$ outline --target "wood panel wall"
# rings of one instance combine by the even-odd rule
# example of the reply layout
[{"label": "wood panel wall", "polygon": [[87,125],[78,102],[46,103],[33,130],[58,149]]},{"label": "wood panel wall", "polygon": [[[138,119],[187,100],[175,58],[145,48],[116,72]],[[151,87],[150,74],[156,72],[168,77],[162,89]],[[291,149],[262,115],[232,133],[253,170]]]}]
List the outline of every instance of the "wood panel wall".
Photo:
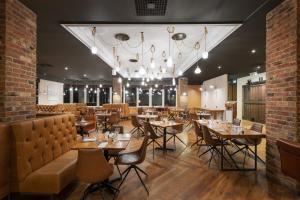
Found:
[{"label": "wood panel wall", "polygon": [[266,87],[264,83],[262,84],[248,85],[244,85],[243,88],[243,119],[261,123],[265,123],[265,101]]}]

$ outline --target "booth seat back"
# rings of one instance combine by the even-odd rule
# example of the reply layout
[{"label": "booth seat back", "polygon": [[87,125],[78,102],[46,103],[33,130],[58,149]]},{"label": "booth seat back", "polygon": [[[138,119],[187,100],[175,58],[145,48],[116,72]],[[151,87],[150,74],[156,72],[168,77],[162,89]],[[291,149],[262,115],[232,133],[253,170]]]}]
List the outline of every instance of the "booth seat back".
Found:
[{"label": "booth seat back", "polygon": [[[70,114],[61,115],[18,122],[12,124],[12,171],[12,180],[14,187],[15,187],[29,175],[33,172],[70,150],[76,142],[77,133],[76,135],[75,120],[74,115]],[[15,191],[19,189],[14,188]]]},{"label": "booth seat back", "polygon": [[11,139],[8,125],[3,123],[0,123],[0,199],[4,198],[6,196],[10,193],[10,146]]},{"label": "booth seat back", "polygon": [[43,105],[39,104],[35,107],[37,107],[37,112],[56,112],[60,111],[58,109],[58,105]]},{"label": "booth seat back", "polygon": [[130,111],[129,106],[127,103],[121,103],[119,104],[103,104],[103,107],[106,109],[113,109],[120,110],[121,113],[120,113],[122,117],[124,116],[128,116],[130,115]]}]

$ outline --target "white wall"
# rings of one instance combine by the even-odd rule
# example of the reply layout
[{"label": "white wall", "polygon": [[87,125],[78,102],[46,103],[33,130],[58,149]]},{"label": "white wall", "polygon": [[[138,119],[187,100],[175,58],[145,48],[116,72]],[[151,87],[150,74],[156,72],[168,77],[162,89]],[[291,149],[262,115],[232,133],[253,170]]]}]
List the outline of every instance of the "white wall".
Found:
[{"label": "white wall", "polygon": [[255,82],[259,81],[259,77],[262,77],[264,81],[265,79],[266,81],[266,72],[258,74],[255,76],[248,76],[237,79],[237,118],[242,119],[242,115],[243,97],[243,88],[242,90],[243,85],[246,85],[248,80],[252,80],[250,81]]},{"label": "white wall", "polygon": [[40,79],[39,85],[38,100],[38,104],[47,105],[59,104],[63,103],[63,83],[51,81]]},{"label": "white wall", "polygon": [[[201,107],[203,108],[216,109],[225,109],[225,104],[227,100],[228,86],[228,76],[229,75],[225,74],[224,75],[208,80],[203,82],[202,86],[201,99]],[[210,84],[216,87],[214,89],[210,88]]]}]

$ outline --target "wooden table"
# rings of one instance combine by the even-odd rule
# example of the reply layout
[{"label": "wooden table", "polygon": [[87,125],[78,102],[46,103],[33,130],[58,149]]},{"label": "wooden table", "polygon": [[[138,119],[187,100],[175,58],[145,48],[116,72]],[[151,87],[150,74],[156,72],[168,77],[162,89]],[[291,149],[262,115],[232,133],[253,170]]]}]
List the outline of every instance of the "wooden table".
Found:
[{"label": "wooden table", "polygon": [[148,121],[149,123],[150,119],[154,119],[158,118],[158,115],[151,115],[148,114],[144,115],[137,115],[138,118],[146,119],[147,123]]},{"label": "wooden table", "polygon": [[107,118],[111,116],[113,114],[109,113],[96,113],[96,115],[95,113],[96,117],[103,117],[104,119],[103,124],[104,122],[104,128],[103,132],[106,132],[107,130]]},{"label": "wooden table", "polygon": [[262,138],[264,138],[267,136],[263,133],[257,132],[252,130],[243,128],[243,130],[239,131],[234,131],[232,128],[232,124],[229,124],[221,121],[205,120],[197,120],[198,124],[206,125],[212,133],[213,132],[221,141],[222,139],[221,152],[223,156],[224,155],[224,147],[225,141],[227,141],[233,139],[253,139],[255,144],[254,145],[254,168],[246,168],[248,169],[243,168],[243,169],[239,168],[233,158],[229,155],[230,158],[233,162],[236,168],[232,169],[225,169],[223,165],[223,157],[222,155],[221,157],[221,170],[233,170],[246,171],[250,171],[257,170],[257,146],[256,141]]},{"label": "wooden table", "polygon": [[203,113],[199,112],[197,113],[196,113],[200,118],[200,119],[204,118],[205,120],[207,117],[211,117],[211,114],[207,113]]},{"label": "wooden table", "polygon": [[77,121],[76,123],[75,121],[75,126],[79,128],[80,130],[79,134],[83,137],[84,134],[86,134],[85,130],[84,132],[84,127],[88,126],[94,123],[91,121]]},{"label": "wooden table", "polygon": [[223,119],[224,111],[226,110],[222,109],[213,109],[205,108],[201,108],[201,110],[211,113],[211,114],[215,120],[216,119],[217,119],[218,112],[219,113],[222,115],[222,119]]},{"label": "wooden table", "polygon": [[169,150],[173,151],[175,149],[170,148],[167,148],[166,144],[167,138],[166,140],[167,130],[168,127],[172,127],[180,125],[182,125],[185,123],[180,123],[168,120],[169,121],[154,121],[150,122],[151,125],[155,127],[158,127],[163,128],[164,132],[163,130],[163,147],[161,148],[156,148],[162,150],[163,150],[164,154],[167,150]]}]

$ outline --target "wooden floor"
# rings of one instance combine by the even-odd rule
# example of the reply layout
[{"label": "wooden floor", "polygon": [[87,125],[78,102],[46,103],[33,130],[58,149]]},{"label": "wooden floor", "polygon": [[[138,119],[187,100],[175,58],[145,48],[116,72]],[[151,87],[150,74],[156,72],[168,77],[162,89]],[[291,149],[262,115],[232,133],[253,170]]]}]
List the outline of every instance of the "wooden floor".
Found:
[{"label": "wooden floor", "polygon": [[[300,199],[300,197],[277,185],[267,181],[265,175],[265,166],[260,162],[258,172],[223,172],[218,169],[218,165],[213,161],[210,167],[206,164],[209,156],[198,159],[196,148],[185,147],[178,141],[176,145],[177,149],[176,152],[169,152],[164,156],[161,151],[156,151],[154,161],[152,158],[152,147],[149,146],[146,159],[144,163],[139,166],[148,173],[148,177],[142,176],[150,192],[149,197],[146,193],[134,171],[131,172],[121,188],[120,194],[117,199],[122,200],[141,200],[145,199],[158,200],[172,200],[215,199],[228,199],[232,200],[239,199],[259,200],[266,199]],[[61,198],[69,200],[75,200],[79,199],[83,191],[88,185],[81,183],[77,183]],[[192,127],[179,136],[190,146],[195,140]],[[130,144],[129,151],[139,147],[141,139],[134,139]],[[100,192],[95,192],[86,199],[92,200],[101,199]],[[123,122],[126,132],[131,129],[130,122]],[[107,191],[102,191],[106,199],[112,199],[112,195]],[[118,176],[116,169],[113,176]],[[121,170],[126,169],[122,165]],[[248,164],[253,160],[249,159]]]}]

